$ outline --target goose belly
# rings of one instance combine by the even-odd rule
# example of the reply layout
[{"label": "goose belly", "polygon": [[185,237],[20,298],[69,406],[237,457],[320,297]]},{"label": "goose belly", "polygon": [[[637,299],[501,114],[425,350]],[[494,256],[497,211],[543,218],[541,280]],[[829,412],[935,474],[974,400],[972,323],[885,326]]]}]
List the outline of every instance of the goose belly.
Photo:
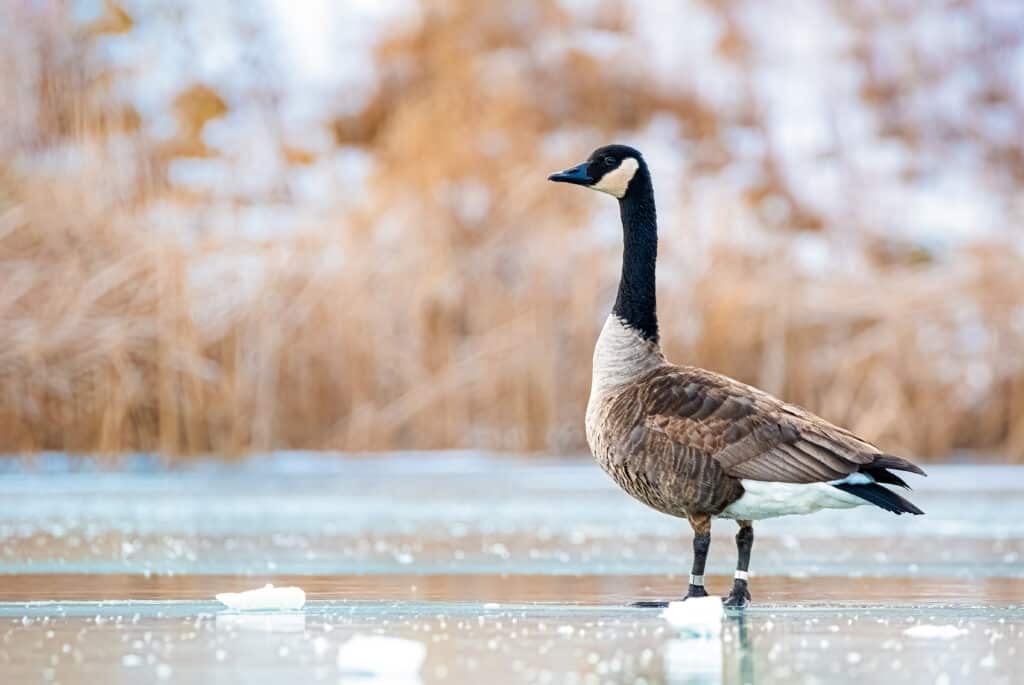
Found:
[{"label": "goose belly", "polygon": [[677,517],[685,518],[689,512],[699,508],[696,502],[690,501],[683,492],[672,488],[666,488],[664,481],[656,471],[648,471],[643,463],[616,461],[600,457],[596,459],[600,466],[623,491],[640,502],[662,513]]},{"label": "goose belly", "polygon": [[743,520],[757,520],[782,516],[808,514],[823,509],[836,509],[851,508],[867,504],[864,500],[825,483],[814,483],[804,484],[758,481],[742,479],[741,483],[744,489],[744,494],[724,509],[718,516],[724,518]]},{"label": "goose belly", "polygon": [[679,517],[685,517],[690,514],[716,514],[738,498],[742,492],[738,481],[726,475],[717,463],[692,450],[681,448],[661,433],[630,423],[607,420],[588,427],[587,436],[592,453],[599,465],[622,490],[641,502],[660,512]]}]

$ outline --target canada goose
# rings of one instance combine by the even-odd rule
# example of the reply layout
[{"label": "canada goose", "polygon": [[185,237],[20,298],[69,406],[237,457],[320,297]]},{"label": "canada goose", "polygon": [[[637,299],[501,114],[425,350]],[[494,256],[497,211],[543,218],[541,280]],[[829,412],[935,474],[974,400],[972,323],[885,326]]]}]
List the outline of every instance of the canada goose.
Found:
[{"label": "canada goose", "polygon": [[738,564],[727,606],[744,607],[749,601],[748,568],[753,539],[752,521],[778,516],[809,513],[826,508],[848,508],[870,503],[897,514],[923,514],[917,507],[880,483],[908,487],[891,469],[926,475],[918,466],[902,458],[885,454],[867,441],[807,411],[733,379],[702,369],[668,363],[660,350],[655,291],[657,232],[655,204],[650,173],[641,153],[622,144],[597,148],[583,164],[550,176],[548,180],[580,185],[618,198],[624,238],[623,263],[616,301],[595,345],[591,391],[586,413],[586,438],[596,460],[624,491],[656,510],[688,520],[694,532],[694,556],[687,597],[706,596],[703,577],[713,517],[737,520]]}]

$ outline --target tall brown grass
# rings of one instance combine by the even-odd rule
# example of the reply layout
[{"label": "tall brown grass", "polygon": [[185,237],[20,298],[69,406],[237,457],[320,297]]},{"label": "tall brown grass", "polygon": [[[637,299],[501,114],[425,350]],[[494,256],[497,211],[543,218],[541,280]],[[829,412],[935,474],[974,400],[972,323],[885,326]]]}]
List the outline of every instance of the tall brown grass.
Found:
[{"label": "tall brown grass", "polygon": [[[377,160],[366,203],[271,241],[200,237],[184,242],[153,228],[151,211],[162,203],[193,205],[207,200],[183,193],[167,182],[166,166],[177,157],[215,154],[200,139],[204,123],[227,109],[215,92],[196,86],[178,101],[178,115],[189,120],[173,143],[147,139],[133,110],[112,95],[117,74],[86,69],[97,36],[71,30],[66,16],[14,17],[34,40],[2,54],[7,73],[19,75],[17,111],[7,110],[6,162],[0,175],[0,450],[159,451],[169,456],[290,448],[363,450],[464,447],[506,450],[580,451],[592,345],[613,294],[620,248],[614,242],[596,244],[585,228],[599,199],[548,187],[543,176],[622,132],[642,130],[654,116],[670,117],[703,146],[707,166],[724,165],[721,116],[690,92],[674,92],[640,77],[637,63],[611,69],[580,49],[543,55],[534,48],[537,26],[560,36],[574,27],[555,2],[535,0],[517,23],[496,3],[452,2],[427,13],[415,29],[380,44],[378,93],[360,113],[324,118],[338,144],[366,148]],[[948,256],[895,253],[872,233],[844,243],[861,266],[809,275],[791,256],[798,231],[769,233],[769,246],[747,251],[700,220],[686,188],[659,187],[659,194],[680,197],[681,214],[663,217],[660,298],[666,352],[675,361],[710,367],[755,384],[855,429],[891,450],[935,458],[970,448],[1017,461],[1024,459],[1024,273],[1014,251],[980,244]],[[829,231],[811,211],[801,207],[767,159],[763,185],[745,199],[754,210],[765,195],[789,197],[796,229]],[[593,26],[613,33],[630,30],[624,14],[610,2]],[[735,233],[739,208],[723,203],[711,219]],[[64,147],[74,149],[74,163],[40,162]],[[573,143],[550,146],[570,118]],[[465,207],[466,196],[477,197],[484,210]],[[126,14],[117,29],[132,29]]]}]

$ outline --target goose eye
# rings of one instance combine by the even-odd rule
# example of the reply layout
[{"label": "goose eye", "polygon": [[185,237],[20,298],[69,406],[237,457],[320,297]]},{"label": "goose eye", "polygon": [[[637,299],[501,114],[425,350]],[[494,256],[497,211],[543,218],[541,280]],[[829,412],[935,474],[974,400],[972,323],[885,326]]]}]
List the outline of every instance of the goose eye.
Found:
[{"label": "goose eye", "polygon": [[608,156],[606,156],[603,161],[608,166],[612,166],[616,163],[614,157]]}]

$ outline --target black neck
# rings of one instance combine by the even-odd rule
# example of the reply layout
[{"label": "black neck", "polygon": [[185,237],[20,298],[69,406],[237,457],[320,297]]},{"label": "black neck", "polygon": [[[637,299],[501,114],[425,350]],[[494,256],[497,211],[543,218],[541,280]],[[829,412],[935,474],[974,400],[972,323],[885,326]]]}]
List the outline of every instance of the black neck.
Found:
[{"label": "black neck", "polygon": [[646,166],[641,166],[630,183],[627,195],[620,200],[620,213],[623,226],[624,244],[622,271],[617,298],[612,312],[648,340],[658,343],[659,335],[656,308],[656,291],[655,272],[657,253],[657,223],[652,183]]}]

